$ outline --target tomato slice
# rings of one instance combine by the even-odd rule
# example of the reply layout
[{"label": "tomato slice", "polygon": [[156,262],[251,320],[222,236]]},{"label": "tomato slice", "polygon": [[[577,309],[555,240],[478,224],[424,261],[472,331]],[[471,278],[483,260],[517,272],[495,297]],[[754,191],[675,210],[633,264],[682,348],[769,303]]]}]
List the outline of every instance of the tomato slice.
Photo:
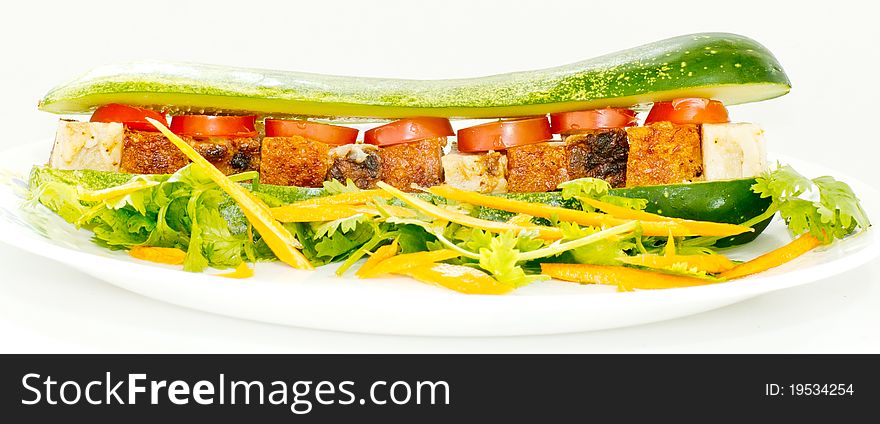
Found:
[{"label": "tomato slice", "polygon": [[557,113],[550,114],[551,130],[554,134],[562,134],[584,130],[619,128],[637,125],[636,115],[635,111],[625,108],[602,108],[604,109],[587,110]]},{"label": "tomato slice", "polygon": [[364,135],[364,143],[373,144],[379,146],[385,146],[418,141],[422,139],[450,136],[455,134],[448,119],[436,117],[417,117],[398,120],[366,131]]},{"label": "tomato slice", "polygon": [[333,145],[341,145],[355,143],[359,130],[353,128],[308,121],[304,120],[291,120],[265,119],[265,133],[267,137],[285,137],[300,136],[307,139],[321,142]]},{"label": "tomato slice", "polygon": [[491,150],[504,150],[511,147],[542,142],[552,138],[550,125],[546,117],[541,117],[496,121],[465,128],[458,131],[457,142],[459,152],[483,152]]},{"label": "tomato slice", "polygon": [[165,115],[159,112],[147,109],[119,104],[108,104],[97,108],[90,118],[90,122],[119,122],[131,129],[145,131],[159,131],[145,119],[148,117],[154,119],[167,125],[167,120]]},{"label": "tomato slice", "polygon": [[186,135],[200,137],[210,136],[225,137],[252,137],[257,135],[255,128],[256,116],[222,116],[200,115],[180,115],[172,117],[170,128],[172,132],[181,135]]},{"label": "tomato slice", "polygon": [[668,121],[679,124],[725,123],[729,122],[728,112],[724,105],[719,101],[702,98],[681,98],[666,102],[658,102],[654,104],[645,121],[646,124],[663,121]]}]

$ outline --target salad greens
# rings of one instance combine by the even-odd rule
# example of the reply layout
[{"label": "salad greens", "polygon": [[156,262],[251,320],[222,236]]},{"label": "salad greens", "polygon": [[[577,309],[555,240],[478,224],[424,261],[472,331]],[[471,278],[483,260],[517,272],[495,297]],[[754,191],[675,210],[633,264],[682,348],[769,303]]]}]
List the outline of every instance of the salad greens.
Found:
[{"label": "salad greens", "polygon": [[[396,239],[401,254],[449,248],[460,255],[448,263],[482,270],[501,283],[517,288],[549,277],[540,273],[540,263],[586,264],[600,266],[634,266],[632,260],[621,259],[638,255],[670,255],[691,258],[718,253],[710,247],[721,237],[643,237],[638,220],[608,228],[585,226],[559,220],[507,214],[512,230],[493,232],[429,216],[416,210],[406,216],[395,215],[406,199],[377,197],[367,203],[379,211],[379,217],[363,213],[326,222],[295,222],[283,224],[301,245],[301,253],[315,266],[342,261],[336,274],[343,275],[359,260]],[[185,250],[184,270],[196,272],[209,268],[235,268],[243,263],[277,259],[231,198],[199,168],[189,165],[171,175],[131,176],[93,171],[63,171],[35,166],[30,181],[30,206],[44,205],[70,223],[93,232],[94,242],[111,249],[130,249],[136,246],[167,247]],[[870,226],[867,216],[849,185],[829,177],[808,179],[787,166],[780,166],[756,179],[752,191],[773,201],[768,211],[745,222],[748,227],[779,213],[795,236],[807,232],[826,243]],[[300,200],[360,190],[353,183],[325,182],[323,189],[284,188],[259,184],[257,173],[251,172],[229,177],[249,189],[269,207],[284,206]],[[644,210],[649,200],[611,195],[611,187],[603,180],[585,178],[560,184],[561,198],[571,207],[594,213],[586,198],[638,211]],[[441,210],[478,216],[480,208],[423,193],[407,194],[428,202]],[[707,276],[691,267],[678,264],[661,270],[666,273]],[[539,237],[536,225],[555,227],[563,238],[549,239]]]}]

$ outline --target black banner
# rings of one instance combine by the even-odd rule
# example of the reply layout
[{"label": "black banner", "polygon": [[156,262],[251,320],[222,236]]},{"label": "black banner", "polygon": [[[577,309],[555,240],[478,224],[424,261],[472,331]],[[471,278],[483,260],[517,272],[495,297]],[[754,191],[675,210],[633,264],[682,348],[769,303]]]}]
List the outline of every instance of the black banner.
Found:
[{"label": "black banner", "polygon": [[641,417],[665,421],[750,419],[755,422],[802,417],[871,417],[879,398],[877,356],[789,355],[290,355],[7,355],[2,358],[0,411],[36,422],[92,420],[137,420],[215,418],[222,422],[243,420],[337,422],[344,419],[405,421],[415,419],[434,421],[451,419],[542,422],[579,421],[612,417],[623,422]]}]

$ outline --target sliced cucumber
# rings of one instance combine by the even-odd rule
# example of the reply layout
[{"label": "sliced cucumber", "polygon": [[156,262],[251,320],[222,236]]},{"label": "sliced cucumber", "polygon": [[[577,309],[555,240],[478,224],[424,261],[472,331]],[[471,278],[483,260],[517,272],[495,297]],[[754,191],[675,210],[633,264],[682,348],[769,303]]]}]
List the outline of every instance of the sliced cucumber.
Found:
[{"label": "sliced cucumber", "polygon": [[122,103],[178,112],[318,116],[393,118],[412,116],[440,116],[466,118],[523,116],[606,106],[629,106],[681,97],[709,97],[733,104],[763,100],[783,95],[790,90],[790,82],[778,61],[763,45],[743,36],[721,33],[707,33],[681,36],[559,67],[467,79],[427,80],[379,79],[179,63],[146,62],[100,67],[52,90],[40,101],[39,109],[54,113],[86,113],[103,104]]}]

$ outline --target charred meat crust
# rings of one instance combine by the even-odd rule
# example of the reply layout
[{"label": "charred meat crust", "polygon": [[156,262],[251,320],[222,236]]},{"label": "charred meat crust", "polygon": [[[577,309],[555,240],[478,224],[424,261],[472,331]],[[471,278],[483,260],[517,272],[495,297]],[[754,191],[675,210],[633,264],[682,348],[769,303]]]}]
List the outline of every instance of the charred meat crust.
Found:
[{"label": "charred meat crust", "polygon": [[681,125],[668,122],[659,122],[640,127],[627,127],[630,149],[627,163],[626,180],[627,186],[641,186],[678,183],[703,180],[701,137],[698,126],[693,124]]},{"label": "charred meat crust", "polygon": [[265,137],[262,142],[260,172],[260,182],[268,184],[307,187],[321,187],[330,167],[329,146],[324,143],[305,139],[299,136],[291,137]]},{"label": "charred meat crust", "polygon": [[120,161],[120,171],[125,173],[144,174],[171,174],[190,163],[189,159],[162,134],[158,132],[140,131],[126,128],[124,135]]},{"label": "charred meat crust", "polygon": [[362,149],[363,156],[357,160],[346,150],[334,155],[335,150],[340,148],[333,149],[330,154],[332,162],[327,177],[328,180],[334,179],[344,183],[350,179],[359,189],[371,189],[376,188],[376,182],[380,180],[382,160],[379,153],[378,149],[371,145],[357,146]]},{"label": "charred meat crust", "polygon": [[403,191],[417,191],[411,186],[415,184],[423,187],[428,187],[443,184],[444,176],[441,158],[446,141],[445,137],[441,137],[394,145],[380,148],[381,166],[381,179],[388,184]]},{"label": "charred meat crust", "polygon": [[554,191],[560,183],[569,180],[565,147],[563,143],[555,142],[545,142],[514,147],[507,149],[508,167],[508,175],[507,179],[509,192],[541,192]]},{"label": "charred meat crust", "polygon": [[[175,172],[190,162],[165,136],[158,132],[140,131],[126,128],[121,153],[120,172],[143,174],[169,174]],[[260,169],[260,142],[258,138],[238,137],[222,137],[196,138],[188,136],[180,137],[226,175]]]},{"label": "charred meat crust", "polygon": [[606,130],[595,130],[571,135],[565,138],[565,148],[568,159],[567,163],[569,178],[574,179],[589,177],[603,179],[616,188],[626,186],[626,174],[629,146],[625,129],[608,129]]}]

